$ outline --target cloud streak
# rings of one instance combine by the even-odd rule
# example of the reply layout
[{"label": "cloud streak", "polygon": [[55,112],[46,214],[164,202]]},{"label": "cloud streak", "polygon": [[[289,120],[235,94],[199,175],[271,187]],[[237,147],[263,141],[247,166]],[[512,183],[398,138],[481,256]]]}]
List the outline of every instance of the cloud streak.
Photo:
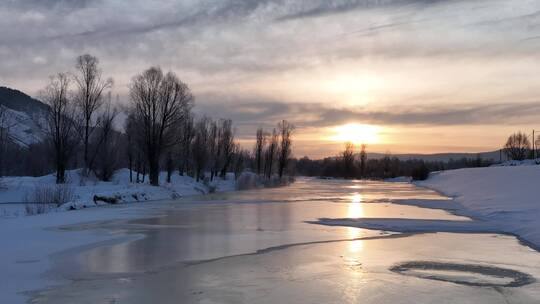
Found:
[{"label": "cloud streak", "polygon": [[438,3],[446,2],[451,0],[348,0],[344,1],[325,1],[313,7],[279,17],[275,20],[280,21],[287,21],[291,20],[311,18],[347,13],[361,9],[368,9],[390,7],[398,7],[411,5],[422,6],[432,5]]},{"label": "cloud streak", "polygon": [[88,52],[99,57],[105,75],[115,77],[115,92],[127,97],[127,88],[131,77],[152,65],[175,71],[190,86],[197,97],[196,111],[217,117],[229,117],[237,121],[239,134],[251,134],[256,125],[272,126],[285,117],[301,127],[316,129],[351,122],[396,126],[428,126],[432,127],[498,125],[514,126],[534,123],[540,119],[540,109],[534,101],[540,96],[540,81],[536,74],[540,67],[540,2],[527,0],[334,0],[181,0],[120,0],[116,1],[94,0],[9,0],[0,2],[0,58],[0,83],[34,94],[45,84],[49,74],[72,69],[75,56]]},{"label": "cloud streak", "polygon": [[423,105],[397,106],[377,109],[333,108],[317,103],[286,103],[275,101],[239,101],[233,105],[226,103],[218,104],[212,101],[200,101],[198,110],[202,113],[210,114],[216,117],[231,117],[240,125],[252,130],[258,126],[272,127],[276,121],[283,119],[289,119],[296,122],[300,127],[318,128],[331,127],[352,122],[389,126],[406,126],[410,127],[425,126],[461,126],[494,125],[519,126],[524,124],[537,122],[540,115],[540,102],[518,102],[491,104],[463,104],[448,106],[428,106]]}]

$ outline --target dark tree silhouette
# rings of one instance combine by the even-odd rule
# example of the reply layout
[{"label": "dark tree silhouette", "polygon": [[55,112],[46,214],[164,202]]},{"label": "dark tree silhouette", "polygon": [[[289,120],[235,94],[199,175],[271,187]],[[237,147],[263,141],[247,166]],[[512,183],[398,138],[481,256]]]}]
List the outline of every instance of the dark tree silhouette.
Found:
[{"label": "dark tree silhouette", "polygon": [[342,157],[343,171],[346,179],[347,178],[353,178],[355,173],[355,162],[354,151],[354,147],[353,143],[349,142],[348,141],[345,145],[345,149],[342,153]]},{"label": "dark tree silhouette", "polygon": [[179,146],[179,160],[180,158],[179,167],[179,173],[182,177],[186,173],[187,173],[191,158],[192,142],[195,134],[194,129],[194,121],[193,116],[188,113],[187,117],[183,121],[180,126],[180,132],[181,136]]},{"label": "dark tree silhouette", "polygon": [[360,160],[360,178],[364,178],[366,174],[366,168],[367,158],[366,147],[368,147],[364,144],[361,145]]},{"label": "dark tree silhouette", "polygon": [[66,74],[60,73],[50,78],[50,82],[41,94],[43,100],[49,107],[46,116],[44,129],[47,141],[49,143],[51,153],[54,159],[56,171],[56,183],[66,183],[65,173],[69,161],[73,155],[78,143],[76,134],[75,117],[75,108],[73,102],[68,95],[69,84],[70,82]]},{"label": "dark tree silhouette", "polygon": [[110,100],[106,106],[105,110],[99,117],[100,125],[93,137],[93,146],[95,150],[89,163],[96,164],[94,169],[92,169],[100,180],[105,181],[110,181],[120,162],[120,157],[118,149],[120,145],[120,135],[114,128],[114,122],[118,113],[117,109],[112,107]]},{"label": "dark tree silhouette", "polygon": [[270,179],[272,175],[278,148],[278,138],[279,138],[278,134],[275,129],[273,129],[268,146],[265,152],[265,163],[264,161],[265,174],[268,179]]},{"label": "dark tree silhouette", "polygon": [[531,149],[531,145],[527,135],[521,132],[518,132],[511,135],[508,139],[504,147],[505,152],[510,159],[515,160],[524,160],[528,154]]},{"label": "dark tree silhouette", "polygon": [[258,128],[256,134],[256,141],[254,151],[255,160],[256,172],[260,175],[263,168],[263,152],[265,148],[267,139],[267,134],[265,133],[263,128]]},{"label": "dark tree silhouette", "polygon": [[232,126],[232,120],[228,119],[221,119],[219,125],[219,140],[218,142],[219,152],[218,156],[219,162],[220,177],[224,179],[233,159],[233,156],[235,152],[235,133]]},{"label": "dark tree silhouette", "polygon": [[80,128],[79,132],[82,139],[83,148],[84,172],[86,174],[93,169],[92,158],[90,154],[90,142],[92,134],[99,122],[95,119],[95,115],[98,110],[104,103],[103,96],[104,91],[111,88],[113,83],[112,79],[102,80],[102,73],[98,66],[99,61],[96,57],[86,54],[78,57],[76,61],[76,68],[77,72],[74,77],[77,90],[75,97],[75,101],[77,106],[78,118],[80,122]]},{"label": "dark tree silhouette", "polygon": [[295,128],[292,124],[285,120],[283,120],[278,124],[278,128],[280,135],[280,142],[278,154],[278,174],[280,178],[284,175],[284,172],[287,167],[292,151],[292,134]]},{"label": "dark tree silhouette", "polygon": [[149,173],[150,185],[159,186],[160,159],[163,152],[172,147],[179,142],[178,133],[176,129],[187,116],[192,106],[193,101],[193,97],[187,85],[178,79],[178,78],[172,71],[164,75],[162,71],[159,67],[152,67],[133,78],[130,87],[130,94],[132,107],[132,111],[136,120],[140,123],[144,140],[144,150],[149,168]]},{"label": "dark tree silhouette", "polygon": [[198,181],[203,178],[204,172],[208,164],[209,158],[209,151],[208,147],[209,135],[209,120],[207,117],[203,117],[196,122],[194,130],[194,137],[192,143],[192,156],[193,160],[194,170],[196,181]]}]

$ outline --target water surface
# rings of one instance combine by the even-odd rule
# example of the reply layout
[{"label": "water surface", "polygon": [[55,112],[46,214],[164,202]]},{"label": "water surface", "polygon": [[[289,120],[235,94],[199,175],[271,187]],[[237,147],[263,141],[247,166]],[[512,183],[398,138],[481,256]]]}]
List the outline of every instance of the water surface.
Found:
[{"label": "water surface", "polygon": [[[191,198],[174,202],[152,203],[153,217],[129,221],[114,221],[69,228],[74,229],[94,229],[119,236],[116,242],[74,250],[55,256],[57,263],[51,274],[61,285],[35,294],[33,302],[42,303],[100,303],[401,303],[432,303],[444,298],[449,303],[537,303],[540,298],[540,286],[534,278],[540,277],[540,255],[517,241],[514,237],[491,234],[462,234],[440,233],[410,235],[346,227],[331,227],[305,223],[320,218],[398,218],[464,221],[470,220],[441,210],[393,204],[392,200],[420,199],[449,201],[435,192],[403,183],[396,183],[301,179],[291,187],[238,192]],[[392,270],[398,265],[416,261],[425,261],[451,265],[467,265],[440,269],[408,269],[402,272]],[[505,287],[515,278],[505,273],[526,275],[532,279],[520,287]],[[463,282],[487,282],[485,287],[458,283]],[[474,269],[493,269],[494,273],[479,271]]]}]

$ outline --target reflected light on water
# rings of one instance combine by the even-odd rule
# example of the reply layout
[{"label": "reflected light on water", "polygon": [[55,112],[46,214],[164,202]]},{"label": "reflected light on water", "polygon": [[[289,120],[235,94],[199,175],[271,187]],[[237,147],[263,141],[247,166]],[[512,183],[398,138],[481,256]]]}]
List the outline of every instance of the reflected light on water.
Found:
[{"label": "reflected light on water", "polygon": [[[364,215],[363,202],[363,198],[361,194],[357,193],[352,196],[351,203],[348,204],[348,211],[347,218],[362,218]],[[349,251],[354,253],[355,252],[360,252],[363,248],[363,241],[359,240],[349,242]],[[350,238],[357,238],[361,237],[361,230],[358,228],[348,227],[349,235]]]}]

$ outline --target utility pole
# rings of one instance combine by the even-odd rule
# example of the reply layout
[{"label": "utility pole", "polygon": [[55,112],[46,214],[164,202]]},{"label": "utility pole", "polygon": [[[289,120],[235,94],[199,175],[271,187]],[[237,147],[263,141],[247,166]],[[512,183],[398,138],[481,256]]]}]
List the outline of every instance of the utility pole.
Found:
[{"label": "utility pole", "polygon": [[533,151],[533,159],[536,159],[536,154],[535,139],[535,130],[533,129],[532,143]]}]

